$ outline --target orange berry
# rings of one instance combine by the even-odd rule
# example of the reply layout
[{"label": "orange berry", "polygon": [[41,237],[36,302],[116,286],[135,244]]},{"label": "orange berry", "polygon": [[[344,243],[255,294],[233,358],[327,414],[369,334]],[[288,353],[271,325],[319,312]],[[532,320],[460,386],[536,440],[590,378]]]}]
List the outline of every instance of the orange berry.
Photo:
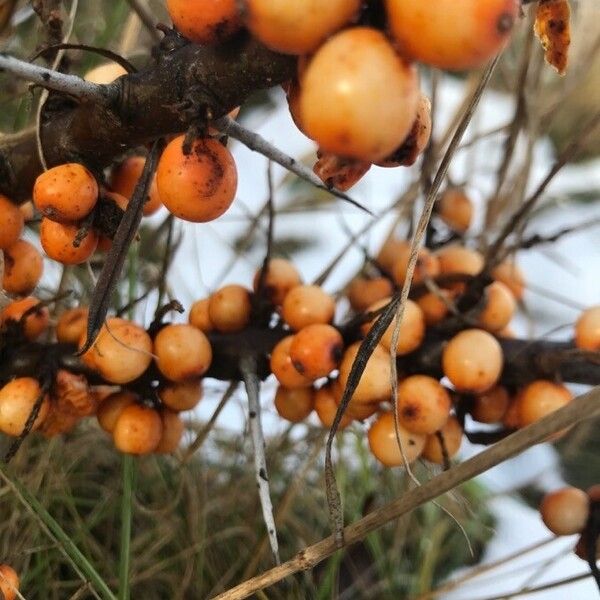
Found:
[{"label": "orange berry", "polygon": [[465,274],[474,276],[479,274],[482,270],[484,265],[484,259],[480,252],[458,245],[452,245],[442,248],[436,253],[439,260],[440,272],[445,275],[452,274]]},{"label": "orange berry", "polygon": [[436,325],[445,319],[449,311],[448,305],[452,303],[455,295],[451,290],[444,289],[440,289],[439,292],[429,292],[419,297],[416,301],[423,313],[426,325]]},{"label": "orange berry", "polygon": [[[391,384],[390,379],[391,375],[390,358],[387,350],[381,346],[377,346],[369,358],[351,400],[357,403],[374,403],[391,399]],[[346,388],[351,369],[361,344],[357,342],[346,349],[339,368],[339,385],[344,389]]]},{"label": "orange berry", "polygon": [[190,410],[196,407],[202,398],[202,386],[200,380],[190,380],[183,382],[165,386],[158,391],[158,395],[162,403],[167,407],[173,411],[180,412]]},{"label": "orange berry", "polygon": [[108,433],[112,433],[115,427],[116,422],[123,409],[133,404],[137,401],[137,396],[131,392],[121,391],[110,395],[101,402],[96,413],[96,417],[100,426]]},{"label": "orange berry", "polygon": [[368,436],[370,450],[379,461],[387,467],[404,466],[403,452],[409,464],[417,459],[423,451],[426,440],[426,436],[410,432],[398,424],[398,434],[402,448],[398,443],[394,421],[394,416],[392,412],[383,412],[369,429]]},{"label": "orange berry", "polygon": [[5,196],[0,193],[0,250],[4,250],[13,245],[20,238],[24,225],[24,218],[18,206],[14,204]]},{"label": "orange berry", "polygon": [[[273,258],[269,260],[263,286],[263,292],[268,299],[276,306],[282,305],[283,301],[290,290],[297,286],[301,285],[302,281],[299,273],[291,261],[281,258]],[[256,272],[253,282],[253,290],[257,293],[262,268]]]},{"label": "orange berry", "polygon": [[188,322],[195,327],[206,333],[215,329],[209,315],[209,308],[210,298],[205,298],[195,302],[190,309],[190,313],[188,318]]},{"label": "orange berry", "polygon": [[95,178],[84,166],[77,163],[67,163],[50,169],[37,177],[33,190],[33,202],[42,215],[54,221],[65,223],[79,221],[86,217],[93,209],[98,199],[98,185]]},{"label": "orange berry", "polygon": [[324,324],[313,324],[302,328],[293,338],[289,351],[292,362],[297,371],[311,380],[326,376],[338,366],[343,353],[343,339],[339,331],[330,325]]},{"label": "orange berry", "polygon": [[434,378],[423,375],[412,375],[401,381],[398,387],[398,414],[400,422],[407,431],[422,434],[431,434],[441,429],[448,420],[452,403],[447,390]]},{"label": "orange berry", "polygon": [[393,286],[389,279],[382,277],[368,279],[361,277],[356,277],[350,284],[347,291],[347,295],[350,303],[353,309],[358,312],[364,312],[371,305],[391,295],[393,291]]},{"label": "orange berry", "polygon": [[378,162],[377,166],[388,168],[392,168],[400,166],[410,166],[414,164],[420,154],[424,151],[428,144],[431,136],[432,125],[431,110],[431,103],[428,97],[421,93],[419,99],[416,116],[410,131],[405,139],[398,148],[383,160]]},{"label": "orange berry", "polygon": [[172,453],[176,451],[184,434],[185,426],[181,418],[178,413],[164,408],[160,413],[162,422],[162,434],[158,445],[154,450],[155,453],[162,454]]},{"label": "orange berry", "polygon": [[[440,432],[443,436],[444,444],[448,459],[454,457],[458,452],[462,443],[463,435],[463,430],[456,417],[450,416],[445,425],[441,428]],[[435,433],[427,436],[425,447],[422,454],[423,458],[433,463],[443,465],[445,461],[442,445],[437,434]]]},{"label": "orange berry", "polygon": [[481,423],[492,424],[502,422],[508,410],[511,400],[507,390],[502,386],[498,385],[481,394],[474,397],[473,406],[470,412],[474,420]]},{"label": "orange berry", "polygon": [[44,217],[41,221],[40,230],[40,242],[47,255],[54,260],[63,264],[71,265],[80,264],[89,259],[96,249],[98,242],[98,235],[94,229],[90,228],[79,242],[79,245],[75,245],[80,231],[80,226],[75,224],[63,223],[56,222]]},{"label": "orange berry", "polygon": [[172,381],[180,382],[202,376],[208,369],[212,361],[212,350],[210,342],[203,332],[190,325],[182,324],[171,324],[161,329],[154,339],[154,350],[156,357],[156,364],[161,372]]},{"label": "orange berry", "polygon": [[494,279],[503,283],[510,289],[513,295],[518,300],[522,300],[525,288],[525,277],[522,271],[514,262],[504,261],[498,265],[493,269],[491,274]]},{"label": "orange berry", "polygon": [[237,187],[237,171],[234,159],[229,150],[216,139],[208,138],[194,141],[190,154],[186,156],[183,151],[184,136],[178,136],[167,145],[159,161],[156,175],[159,197],[170,212],[179,218],[196,223],[212,221],[225,213],[234,200]]},{"label": "orange berry", "polygon": [[[93,345],[83,356],[85,362],[100,373],[105,380],[116,384],[123,384],[135,380],[145,372],[152,360],[152,340],[146,331],[135,323],[119,318],[109,318],[101,329]],[[86,336],[85,332],[79,345],[81,345]]]},{"label": "orange berry", "polygon": [[245,328],[248,324],[250,320],[252,309],[251,294],[245,287],[238,285],[227,285],[220,289],[211,296],[209,300],[208,312],[210,320],[216,329],[222,332],[236,332]]},{"label": "orange berry", "polygon": [[442,195],[438,202],[438,214],[443,221],[453,230],[460,233],[465,233],[469,228],[471,224],[474,210],[472,202],[462,188],[448,188]]},{"label": "orange berry", "polygon": [[191,2],[187,0],[167,0],[167,8],[173,23],[182,34],[193,42],[204,44],[210,44],[222,41],[237,31],[241,24],[239,13],[236,4],[236,0],[213,0],[201,2]]},{"label": "orange berry", "polygon": [[[14,379],[0,389],[0,431],[10,436],[19,436],[23,431],[33,409],[42,392],[39,382],[35,378],[24,377]],[[40,427],[47,415],[50,407],[48,396],[45,395],[37,417],[32,428],[33,432]]]},{"label": "orange berry", "polygon": [[303,421],[312,412],[314,405],[314,390],[311,388],[301,388],[289,389],[282,386],[278,386],[274,401],[275,408],[281,417],[293,423],[297,423]]},{"label": "orange berry", "polygon": [[[24,331],[25,337],[31,341],[36,339],[46,330],[49,320],[49,313],[48,308],[44,306],[40,306],[39,308],[32,312],[26,317],[24,325]],[[0,325],[3,325],[9,321],[19,322],[25,313],[34,307],[40,304],[40,300],[34,297],[27,297],[20,300],[16,300],[11,302],[2,309],[0,316]]]},{"label": "orange berry", "polygon": [[391,273],[393,266],[397,259],[399,252],[403,250],[407,245],[407,241],[403,239],[398,239],[392,236],[386,239],[381,248],[376,258],[376,264],[388,273]]},{"label": "orange berry", "polygon": [[160,443],[163,431],[163,426],[160,414],[156,410],[137,404],[132,404],[123,408],[116,421],[113,432],[113,440],[116,448],[123,453],[138,455],[148,454],[154,451]]},{"label": "orange berry", "polygon": [[[323,427],[330,429],[333,424],[337,411],[338,405],[330,384],[328,384],[316,391],[314,395],[314,409]],[[346,412],[341,418],[338,430],[344,429],[352,423],[352,418]]]},{"label": "orange berry", "polygon": [[300,111],[301,121],[308,135],[317,142],[321,149],[338,155],[373,162],[388,156],[408,135],[416,117],[419,95],[417,71],[397,55],[383,33],[370,28],[357,27],[342,31],[331,38],[318,49],[303,75],[301,83]]},{"label": "orange berry", "polygon": [[77,344],[86,331],[89,311],[88,307],[77,307],[72,309],[67,310],[60,315],[56,327],[56,335],[58,342],[62,343]]},{"label": "orange berry", "polygon": [[271,371],[275,376],[281,385],[287,388],[300,388],[307,387],[312,385],[312,380],[299,373],[292,361],[290,354],[290,348],[295,336],[289,335],[276,344],[271,353],[270,364]]},{"label": "orange berry", "polygon": [[539,420],[569,403],[574,398],[572,394],[564,385],[545,380],[537,380],[532,382],[520,390],[517,398],[518,406],[519,422],[521,427],[527,426]]},{"label": "orange berry", "polygon": [[511,320],[514,315],[516,308],[516,301],[510,289],[504,284],[497,280],[485,288],[484,306],[477,318],[478,323],[481,327],[493,332],[499,331],[505,328]]},{"label": "orange berry", "polygon": [[493,336],[487,332],[479,329],[467,329],[454,336],[444,348],[442,358],[443,371],[457,390],[475,393],[482,393],[491,388],[499,379],[503,365],[503,354],[501,346]]},{"label": "orange berry", "polygon": [[[356,400],[353,396],[347,405],[343,416],[353,420],[363,421],[379,411],[380,402],[376,401],[368,403],[358,402]],[[331,382],[331,393],[337,406],[341,405],[344,393],[344,389],[338,378]]]},{"label": "orange berry", "polygon": [[[110,181],[110,184],[113,191],[124,197],[129,201],[142,174],[146,159],[141,156],[133,156],[124,160],[123,162],[113,169]],[[152,215],[160,209],[162,205],[158,191],[155,174],[152,180],[146,201],[143,208],[143,215],[146,216]]]},{"label": "orange berry", "polygon": [[591,351],[600,351],[600,306],[594,306],[582,312],[577,321],[575,327],[575,342],[578,348]]},{"label": "orange berry", "polygon": [[101,64],[87,72],[84,76],[84,80],[94,83],[105,85],[111,83],[120,77],[128,73],[126,69],[119,64],[114,62]]},{"label": "orange berry", "polygon": [[590,500],[587,494],[582,490],[572,487],[566,487],[545,495],[540,505],[540,511],[543,522],[554,535],[571,535],[582,532],[586,525],[588,519],[590,507]]},{"label": "orange berry", "polygon": [[464,0],[458,3],[453,0],[439,0],[434,3],[424,3],[420,0],[386,0],[388,23],[392,36],[396,42],[400,51],[407,57],[441,69],[458,70],[471,69],[481,67],[507,44],[518,14],[520,3],[516,0]]},{"label": "orange berry", "polygon": [[521,428],[519,405],[518,399],[519,395],[518,394],[510,401],[506,411],[502,419],[502,423],[504,427],[511,430],[515,430]]},{"label": "orange berry", "polygon": [[[413,285],[421,283],[427,278],[433,278],[440,274],[440,266],[438,258],[434,255],[433,256],[427,248],[422,248],[418,250],[417,260],[413,275]],[[391,274],[396,283],[400,286],[403,285],[406,277],[411,250],[409,242],[404,242],[397,250],[396,257],[392,265]]]},{"label": "orange berry", "polygon": [[20,583],[19,578],[15,570],[10,566],[6,564],[0,564],[0,596],[5,600],[16,600]]},{"label": "orange berry", "polygon": [[283,302],[282,309],[282,315],[284,320],[292,329],[297,331],[309,325],[320,323],[325,324],[330,323],[333,318],[335,310],[335,302],[333,298],[318,286],[314,285],[300,285],[293,288],[286,296]]},{"label": "orange berry", "polygon": [[7,293],[16,294],[26,294],[30,292],[35,288],[42,276],[43,272],[43,258],[39,251],[31,244],[24,240],[20,239],[8,248],[4,250],[4,265],[3,288]]},{"label": "orange berry", "polygon": [[351,21],[360,8],[360,0],[331,0],[325,3],[318,0],[305,0],[301,2],[290,2],[286,0],[245,0],[244,4],[246,25],[254,36],[269,48],[279,52],[291,54],[308,54],[317,49],[325,39]]},{"label": "orange berry", "polygon": [[[404,311],[400,325],[400,329],[395,352],[399,355],[404,355],[410,353],[420,346],[425,335],[425,321],[423,313],[418,305],[413,301],[408,299],[404,307]],[[389,350],[392,345],[392,341],[395,324],[395,317],[382,336],[380,343],[383,347]],[[385,298],[367,308],[368,312],[373,312],[386,305],[390,302],[391,298]],[[366,334],[377,321],[372,321],[363,326],[363,330]]]}]

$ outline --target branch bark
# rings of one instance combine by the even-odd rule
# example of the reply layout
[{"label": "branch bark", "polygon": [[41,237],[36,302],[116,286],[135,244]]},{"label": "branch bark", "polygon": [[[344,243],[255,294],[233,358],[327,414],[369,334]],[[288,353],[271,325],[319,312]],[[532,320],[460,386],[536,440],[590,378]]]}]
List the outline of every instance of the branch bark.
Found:
[{"label": "branch bark", "polygon": [[[83,163],[98,174],[116,158],[128,150],[154,141],[163,136],[185,132],[190,125],[207,117],[218,118],[244,102],[253,92],[276,85],[292,77],[295,71],[296,58],[271,52],[244,33],[218,47],[204,47],[188,43],[174,33],[165,37],[157,50],[154,63],[140,72],[124,76],[107,86],[101,86],[113,101],[105,105],[98,102],[81,102],[53,93],[45,106],[40,125],[40,136],[48,166],[74,161]],[[15,136],[8,136],[0,140],[0,191],[17,203],[29,199],[35,179],[42,169],[36,150],[35,132],[31,130]],[[47,82],[40,80],[40,68],[29,65],[32,77],[47,88]],[[4,62],[9,65],[14,59],[3,56]]]}]

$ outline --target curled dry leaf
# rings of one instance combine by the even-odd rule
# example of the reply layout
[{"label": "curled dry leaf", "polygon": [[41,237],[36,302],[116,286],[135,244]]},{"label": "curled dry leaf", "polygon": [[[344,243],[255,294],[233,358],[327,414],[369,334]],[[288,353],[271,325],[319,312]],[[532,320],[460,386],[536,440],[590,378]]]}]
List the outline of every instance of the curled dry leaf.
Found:
[{"label": "curled dry leaf", "polygon": [[545,51],[545,60],[561,75],[565,75],[568,64],[568,51],[571,39],[570,22],[570,6],[568,0],[540,0],[537,5],[534,32],[539,39]]}]

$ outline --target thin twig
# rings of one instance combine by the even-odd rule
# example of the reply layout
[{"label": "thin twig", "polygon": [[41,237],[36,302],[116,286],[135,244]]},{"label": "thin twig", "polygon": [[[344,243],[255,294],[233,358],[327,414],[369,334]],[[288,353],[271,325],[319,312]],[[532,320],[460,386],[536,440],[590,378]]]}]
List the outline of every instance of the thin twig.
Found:
[{"label": "thin twig", "polygon": [[67,94],[83,101],[98,103],[102,105],[108,105],[114,98],[114,93],[118,90],[113,87],[88,82],[76,76],[65,74],[20,60],[0,52],[0,71],[9,72],[19,78],[29,81],[46,89]]},{"label": "thin twig", "polygon": [[[537,422],[518,431],[502,441],[471,458],[436,476],[419,487],[405,491],[400,497],[388,504],[375,510],[344,529],[344,546],[360,541],[368,534],[378,529],[387,523],[404,515],[524,451],[555,433],[586,419],[591,419],[600,415],[600,387],[596,387],[575,399],[567,405]],[[240,600],[249,596],[259,590],[274,584],[297,572],[310,569],[336,552],[339,548],[336,536],[332,535],[306,548],[290,560],[219,595],[216,600]]]},{"label": "thin twig", "polygon": [[277,531],[273,513],[265,451],[265,444],[261,418],[261,409],[259,395],[260,381],[257,374],[256,356],[246,354],[240,361],[240,370],[242,374],[248,398],[249,418],[249,425],[253,447],[256,479],[263,516],[267,530],[272,551],[276,564],[280,564],[279,550],[277,536]]},{"label": "thin twig", "polygon": [[343,200],[372,215],[371,211],[346,194],[335,189],[325,186],[315,174],[300,162],[281,151],[258,134],[245,128],[227,115],[214,121],[212,125],[224,134],[241,142],[250,149],[259,153],[318,188],[323,190]]}]

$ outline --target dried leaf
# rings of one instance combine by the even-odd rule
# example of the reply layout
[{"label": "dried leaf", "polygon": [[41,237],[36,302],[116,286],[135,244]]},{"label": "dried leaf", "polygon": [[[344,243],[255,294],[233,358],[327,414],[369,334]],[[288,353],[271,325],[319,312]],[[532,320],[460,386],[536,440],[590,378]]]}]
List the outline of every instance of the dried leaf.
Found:
[{"label": "dried leaf", "polygon": [[539,39],[545,51],[545,59],[561,76],[566,73],[568,62],[568,51],[571,39],[570,26],[570,6],[568,0],[540,0],[537,5],[534,32]]}]

